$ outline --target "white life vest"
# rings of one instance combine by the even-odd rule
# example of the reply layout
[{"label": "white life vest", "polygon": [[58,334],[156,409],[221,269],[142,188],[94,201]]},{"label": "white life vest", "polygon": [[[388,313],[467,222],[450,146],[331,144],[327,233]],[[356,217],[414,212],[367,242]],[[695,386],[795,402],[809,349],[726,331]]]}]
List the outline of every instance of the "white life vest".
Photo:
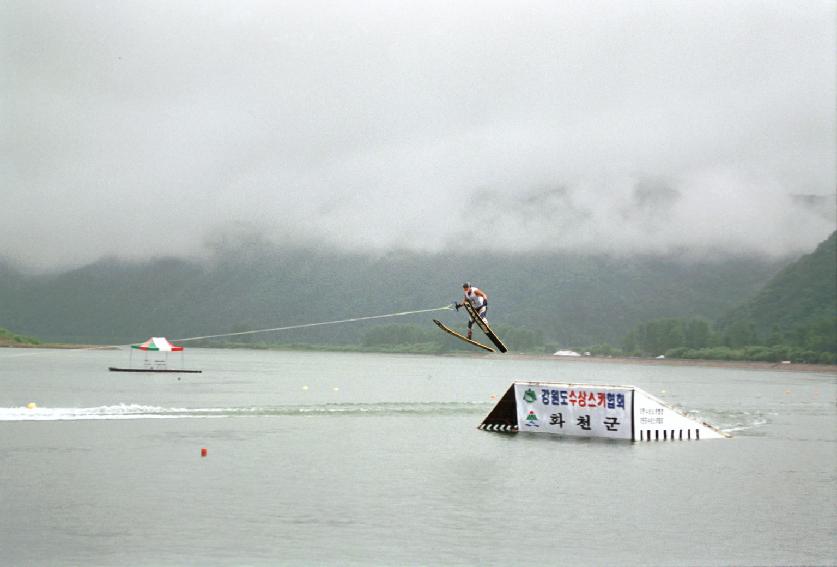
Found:
[{"label": "white life vest", "polygon": [[471,287],[466,293],[465,291],[465,297],[471,304],[475,309],[479,309],[483,306],[485,299],[481,296],[475,293],[479,289],[475,287]]}]

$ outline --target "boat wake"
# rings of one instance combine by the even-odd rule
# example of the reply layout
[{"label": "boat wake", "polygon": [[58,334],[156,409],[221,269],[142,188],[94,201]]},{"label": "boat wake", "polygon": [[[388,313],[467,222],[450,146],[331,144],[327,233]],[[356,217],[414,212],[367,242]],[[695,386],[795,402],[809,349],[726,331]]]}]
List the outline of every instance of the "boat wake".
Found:
[{"label": "boat wake", "polygon": [[396,415],[415,416],[463,415],[484,413],[491,404],[483,402],[427,402],[423,403],[350,403],[311,405],[292,405],[256,407],[198,408],[178,408],[131,404],[123,404],[83,408],[77,407],[39,407],[35,408],[21,407],[0,408],[0,421],[51,421],[74,420],[161,419],[296,416],[392,416]]},{"label": "boat wake", "polygon": [[707,410],[703,411],[693,410],[688,413],[694,418],[701,420],[706,420],[714,424],[725,433],[744,432],[757,429],[763,426],[768,425],[771,421],[768,414],[758,411],[732,410]]}]

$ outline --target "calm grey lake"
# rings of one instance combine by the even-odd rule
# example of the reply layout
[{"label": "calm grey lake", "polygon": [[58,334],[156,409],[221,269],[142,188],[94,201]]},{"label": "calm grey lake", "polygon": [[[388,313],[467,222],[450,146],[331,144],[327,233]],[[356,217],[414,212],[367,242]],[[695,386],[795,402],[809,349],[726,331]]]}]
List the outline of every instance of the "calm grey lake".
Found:
[{"label": "calm grey lake", "polygon": [[[106,368],[127,363],[125,351],[29,351],[5,349],[0,360],[0,565],[747,565],[833,565],[837,563],[837,387],[834,374],[568,361],[498,356],[456,357],[190,349],[186,365],[202,368],[203,374],[161,375],[111,373]],[[545,435],[489,433],[475,428],[514,380],[636,385],[734,435],[731,439],[648,443],[562,439]]]}]

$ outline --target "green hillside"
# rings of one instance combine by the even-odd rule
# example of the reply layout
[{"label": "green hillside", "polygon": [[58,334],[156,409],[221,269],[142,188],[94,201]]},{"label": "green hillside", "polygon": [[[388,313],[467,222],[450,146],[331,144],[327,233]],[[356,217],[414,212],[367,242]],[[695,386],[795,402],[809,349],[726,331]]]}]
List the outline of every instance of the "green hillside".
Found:
[{"label": "green hillside", "polygon": [[663,318],[642,322],[627,334],[622,342],[622,352],[635,355],[652,356],[663,354],[670,358],[807,362],[833,364],[837,361],[837,231],[812,253],[804,256],[783,269],[750,298],[724,315],[715,326],[703,318]]},{"label": "green hillside", "polygon": [[753,297],[728,313],[721,321],[721,328],[727,328],[744,323],[753,324],[758,336],[767,336],[775,330],[785,333],[825,320],[833,320],[837,314],[837,231],[817,247],[813,253],[804,256],[782,270],[774,277]]},{"label": "green hillside", "polygon": [[[381,256],[330,253],[316,250],[281,250],[253,244],[226,251],[203,263],[171,258],[138,263],[107,259],[61,274],[31,276],[0,264],[0,325],[50,341],[110,344],[124,344],[160,334],[173,338],[316,322],[442,306],[460,298],[462,281],[467,279],[488,291],[492,324],[527,333],[538,333],[548,344],[587,345],[608,341],[617,345],[628,331],[642,321],[667,317],[703,317],[714,320],[750,296],[788,262],[744,257],[688,262],[679,258],[640,257],[620,258],[548,254],[483,254],[472,256],[395,252]],[[367,331],[383,323],[376,321],[257,336],[258,340],[304,343],[361,344]],[[435,329],[428,314],[386,321]],[[462,315],[453,312],[440,314],[450,324],[461,323]]]},{"label": "green hillside", "polygon": [[35,338],[16,334],[4,328],[0,328],[0,347],[18,346],[27,345],[33,346],[41,344],[39,340]]}]

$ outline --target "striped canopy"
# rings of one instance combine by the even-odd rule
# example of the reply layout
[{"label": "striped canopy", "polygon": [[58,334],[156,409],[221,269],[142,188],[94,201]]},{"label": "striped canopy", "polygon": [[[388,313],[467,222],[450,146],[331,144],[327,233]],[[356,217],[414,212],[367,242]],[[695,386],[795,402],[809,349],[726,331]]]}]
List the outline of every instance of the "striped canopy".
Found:
[{"label": "striped canopy", "polygon": [[171,344],[165,337],[153,337],[139,345],[132,345],[132,348],[147,351],[159,351],[164,352],[183,351],[184,347]]}]

